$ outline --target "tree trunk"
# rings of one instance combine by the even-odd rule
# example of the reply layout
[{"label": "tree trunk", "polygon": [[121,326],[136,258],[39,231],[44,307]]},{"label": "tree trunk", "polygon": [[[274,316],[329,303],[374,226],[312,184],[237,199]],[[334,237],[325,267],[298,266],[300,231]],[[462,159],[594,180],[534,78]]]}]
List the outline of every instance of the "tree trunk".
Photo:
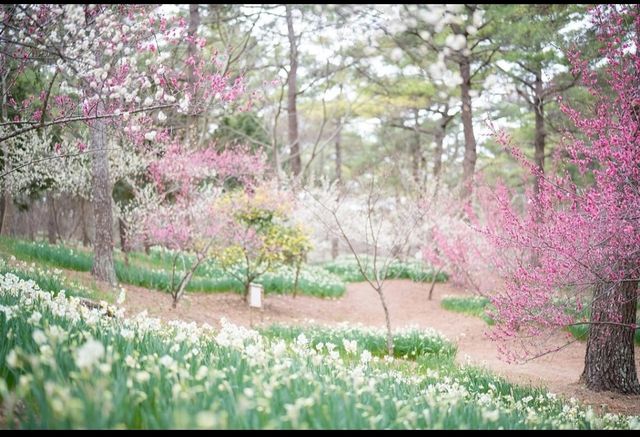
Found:
[{"label": "tree trunk", "polygon": [[470,94],[471,85],[470,62],[469,57],[463,56],[459,64],[462,79],[461,90],[461,100],[462,102],[461,115],[463,126],[465,142],[465,147],[463,165],[463,170],[462,189],[461,193],[463,198],[469,197],[472,192],[472,179],[474,174],[476,161],[476,142],[473,129],[472,116],[472,102]]},{"label": "tree trunk", "polygon": [[[189,22],[187,34],[192,40],[188,42],[187,49],[187,58],[195,57],[196,53],[196,43],[195,39],[197,36],[197,31],[200,24],[199,4],[189,4]],[[187,115],[186,137],[187,143],[192,144],[196,141],[197,133],[197,117],[195,116]],[[188,68],[188,83],[191,85],[195,85],[195,65],[190,65]]]},{"label": "tree trunk", "polygon": [[336,180],[338,181],[338,185],[342,183],[342,150],[341,145],[342,123],[342,119],[338,117],[337,124],[337,128],[335,140],[335,168]]},{"label": "tree trunk", "polygon": [[129,266],[129,261],[128,257],[129,247],[127,237],[127,226],[123,219],[119,217],[118,220],[118,226],[120,241],[121,249],[124,255],[125,265]]},{"label": "tree trunk", "polygon": [[596,391],[610,391],[627,394],[640,394],[640,385],[636,371],[634,341],[637,305],[638,281],[628,281],[617,284],[606,284],[598,285],[594,293],[594,298],[591,308],[591,323],[589,327],[584,371],[581,376],[581,381],[590,389]]},{"label": "tree trunk", "polygon": [[[535,94],[533,103],[535,116],[535,134],[534,141],[535,153],[534,157],[536,166],[544,174],[545,142],[544,115],[544,101],[542,97],[543,90],[542,83],[542,73],[540,67],[536,72],[536,76],[534,84],[534,90]],[[534,190],[537,195],[539,193],[540,183],[540,177],[536,175],[534,182]]]},{"label": "tree trunk", "polygon": [[435,274],[432,279],[428,295],[428,300],[432,300],[433,290],[434,292],[435,285],[437,281],[438,276],[441,272],[442,271],[442,267],[440,267]]},{"label": "tree trunk", "polygon": [[435,134],[435,141],[434,160],[433,175],[436,182],[439,178],[442,166],[443,145],[445,136],[446,136],[445,126],[442,125],[442,123],[439,123],[436,129]]},{"label": "tree trunk", "polygon": [[88,247],[91,243],[89,235],[87,219],[86,212],[86,204],[85,206],[86,201],[84,198],[80,198],[80,210],[81,208],[80,217],[81,223],[82,243],[84,247]]},{"label": "tree trunk", "polygon": [[383,292],[381,287],[376,289],[377,294],[378,293],[383,309],[385,315],[385,319],[387,334],[387,351],[389,356],[393,356],[394,352],[394,347],[390,319],[388,308],[385,301]]},{"label": "tree trunk", "polygon": [[[90,145],[92,160],[92,198],[95,221],[94,255],[94,261],[91,272],[96,279],[108,282],[112,285],[116,285],[116,277],[113,259],[113,223],[112,200],[112,189],[109,176],[109,166],[106,135],[107,126],[104,119],[95,119],[89,125],[91,137]],[[90,28],[94,25],[95,16],[91,13],[90,6],[86,5],[85,10],[85,27]],[[100,116],[104,111],[104,103],[98,94],[95,115]],[[102,64],[100,52],[95,53],[96,66]]]},{"label": "tree trunk", "polygon": [[33,204],[31,204],[29,209],[27,212],[26,218],[28,226],[28,237],[30,241],[34,241],[35,239],[35,230],[33,212]]},{"label": "tree trunk", "polygon": [[291,5],[286,4],[286,14],[288,33],[288,37],[290,45],[290,66],[288,78],[287,103],[288,119],[288,135],[291,157],[291,168],[294,178],[300,174],[302,169],[300,151],[298,127],[297,106],[297,79],[298,53],[296,37],[294,32]]},{"label": "tree trunk", "polygon": [[173,299],[172,306],[175,310],[178,302],[185,292],[188,285],[194,273],[199,266],[202,262],[204,258],[199,258],[191,267],[190,269],[182,279],[178,286],[178,288],[172,291],[172,295]]},{"label": "tree trunk", "polygon": [[56,231],[56,219],[55,215],[56,215],[54,204],[54,198],[51,192],[47,197],[47,226],[48,240],[49,244],[56,244],[57,240],[56,237],[57,232]]},{"label": "tree trunk", "polygon": [[412,175],[414,182],[416,186],[420,186],[420,171],[421,155],[420,132],[418,131],[419,113],[416,108],[414,111],[414,136],[410,151],[412,167]]},{"label": "tree trunk", "polygon": [[[0,235],[4,236],[9,235],[11,225],[12,211],[13,203],[11,193],[8,186],[8,178],[5,178],[2,182],[3,186],[2,195],[2,205],[0,219]],[[6,82],[8,72],[3,72],[2,79],[2,108],[1,113],[3,122],[8,120],[7,100],[8,92]],[[9,149],[8,144],[5,140],[2,145],[3,163],[3,173],[8,173],[11,169],[11,165],[9,159]]]},{"label": "tree trunk", "polygon": [[151,255],[150,249],[151,245],[146,236],[144,238],[143,245],[144,251],[146,255]]},{"label": "tree trunk", "polygon": [[[195,39],[197,36],[197,31],[200,24],[199,4],[189,4],[189,24],[187,32],[188,36],[193,39],[188,43],[187,49],[188,57],[195,56],[196,52],[196,44]],[[190,66],[188,69],[188,77],[189,83],[194,84],[194,74],[195,66]]]},{"label": "tree trunk", "polygon": [[[94,262],[92,269],[92,275],[100,280],[106,281],[113,285],[117,284],[113,258],[113,224],[112,201],[112,191],[109,176],[109,170],[108,153],[106,149],[106,124],[102,119],[96,119],[91,126],[91,140],[93,172],[92,188],[95,223]],[[98,103],[98,110],[102,109],[102,104]]]},{"label": "tree trunk", "polygon": [[296,264],[296,269],[293,287],[293,297],[295,298],[297,295],[298,286],[300,271],[301,271],[302,261],[301,261]]},{"label": "tree trunk", "polygon": [[[0,219],[0,235],[5,236],[10,235],[10,231],[12,219],[12,209],[13,203],[11,194],[9,190],[5,189],[2,194],[2,213]],[[4,156],[7,156],[6,148],[3,144],[3,150]],[[5,167],[5,173],[9,168],[8,163]]]},{"label": "tree trunk", "polygon": [[251,283],[252,280],[247,279],[247,281],[245,284],[244,295],[244,299],[247,304],[249,304],[249,300]]},{"label": "tree trunk", "polygon": [[[341,145],[342,123],[342,118],[339,117],[337,121],[337,130],[335,142],[335,152],[336,156],[335,163],[335,170],[337,183],[340,185],[342,184],[342,150]],[[337,237],[333,237],[331,241],[331,254],[333,261],[337,258],[339,250],[339,240]]]}]

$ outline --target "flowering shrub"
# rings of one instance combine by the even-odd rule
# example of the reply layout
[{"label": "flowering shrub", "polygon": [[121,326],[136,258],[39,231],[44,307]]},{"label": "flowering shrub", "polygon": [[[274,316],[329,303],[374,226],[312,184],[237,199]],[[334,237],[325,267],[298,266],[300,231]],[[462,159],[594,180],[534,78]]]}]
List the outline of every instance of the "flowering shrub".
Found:
[{"label": "flowering shrub", "polygon": [[254,192],[237,191],[224,195],[217,201],[214,208],[225,220],[209,252],[220,267],[244,284],[245,296],[248,296],[249,284],[278,265],[287,264],[295,266],[298,274],[307,252],[312,248],[307,234],[301,225],[291,222],[289,218],[293,203],[287,194],[267,185],[255,187]]}]

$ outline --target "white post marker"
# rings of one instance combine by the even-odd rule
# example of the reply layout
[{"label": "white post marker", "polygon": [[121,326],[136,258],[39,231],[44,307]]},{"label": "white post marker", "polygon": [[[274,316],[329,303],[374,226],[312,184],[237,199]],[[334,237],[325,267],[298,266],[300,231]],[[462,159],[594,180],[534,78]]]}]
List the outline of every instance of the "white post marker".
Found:
[{"label": "white post marker", "polygon": [[252,283],[250,284],[249,307],[262,308],[263,286],[260,284]]}]

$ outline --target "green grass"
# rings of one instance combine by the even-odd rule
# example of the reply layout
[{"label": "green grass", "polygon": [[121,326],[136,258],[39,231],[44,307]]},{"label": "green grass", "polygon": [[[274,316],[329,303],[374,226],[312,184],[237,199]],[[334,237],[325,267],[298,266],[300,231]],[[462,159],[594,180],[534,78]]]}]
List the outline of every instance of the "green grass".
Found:
[{"label": "green grass", "polygon": [[[448,278],[447,274],[443,272],[436,272],[431,268],[420,262],[415,261],[407,262],[391,261],[386,273],[386,279],[410,279],[417,282],[432,282],[435,275],[437,282],[445,282]],[[323,268],[337,275],[345,282],[360,282],[365,281],[365,277],[361,272],[354,256],[341,256],[335,260],[322,264]],[[362,255],[361,259],[368,276],[373,277],[373,259]],[[380,266],[385,260],[378,260]]]},{"label": "green grass", "polygon": [[[496,322],[486,313],[494,308],[490,303],[489,299],[479,296],[466,297],[449,296],[442,298],[441,305],[444,309],[482,318],[487,324],[492,325]],[[568,326],[567,331],[571,333],[575,338],[581,341],[586,341],[588,333],[588,325],[580,325]],[[640,330],[635,330],[634,342],[640,346]],[[640,327],[640,318],[636,322]]]},{"label": "green grass", "polygon": [[[109,429],[113,428],[156,429],[180,428],[239,429],[487,429],[627,428],[640,426],[640,419],[610,415],[600,416],[574,402],[565,401],[538,389],[512,385],[482,370],[470,367],[459,367],[447,359],[437,368],[429,357],[451,349],[450,345],[421,353],[416,361],[368,358],[362,348],[369,344],[367,332],[346,331],[341,334],[309,328],[308,335],[326,343],[353,335],[360,342],[357,353],[332,354],[326,347],[318,348],[293,333],[269,336],[226,324],[218,331],[182,323],[162,324],[146,318],[103,317],[60,296],[52,301],[49,294],[10,275],[0,275],[0,393],[6,425],[27,429]],[[424,333],[408,347],[429,343],[430,335]],[[376,349],[377,339],[370,344]]]},{"label": "green grass", "polygon": [[6,238],[0,238],[0,247],[17,258],[26,261],[35,261],[56,267],[78,271],[90,271],[92,266],[93,260],[92,256],[81,250],[71,248],[60,245],[52,245],[42,242],[30,242]]},{"label": "green grass", "polygon": [[[331,342],[340,352],[345,352],[345,341],[356,341],[359,348],[367,350],[374,356],[383,356],[387,354],[386,332],[382,330],[369,328],[343,327],[333,328],[317,326],[302,327],[298,326],[272,325],[266,328],[260,329],[261,334],[270,338],[280,338],[291,342],[303,334],[309,341],[314,348],[321,343],[325,345]],[[426,358],[437,361],[441,363],[452,362],[455,357],[456,351],[455,345],[431,330],[421,330],[413,328],[393,333],[394,356],[407,359]]]},{"label": "green grass", "polygon": [[492,318],[488,316],[487,311],[493,308],[488,298],[480,296],[459,297],[457,296],[446,296],[441,301],[442,308],[451,311],[482,318],[488,325],[492,325],[496,322]]},{"label": "green grass", "polygon": [[[575,325],[567,327],[567,330],[577,339],[581,341],[585,341],[587,340],[589,325]],[[640,330],[636,329],[634,339],[635,344],[640,345]],[[640,326],[640,318],[636,322],[636,326]]]},{"label": "green grass", "polygon": [[[123,253],[117,251],[114,263],[118,282],[168,292],[172,289],[172,272],[175,253],[161,250],[152,250],[150,255],[134,252],[129,255],[129,265],[125,265]],[[0,248],[22,260],[35,261],[44,265],[79,271],[91,271],[93,257],[90,252],[79,248],[74,249],[60,245],[53,245],[43,242],[32,242],[4,238],[0,240]],[[240,293],[244,291],[242,283],[220,268],[212,261],[199,266],[187,287],[187,291],[198,292],[225,292],[229,291]],[[304,265],[301,271],[298,286],[300,294],[322,297],[338,297],[345,293],[345,285],[341,279],[329,272],[318,267]],[[256,282],[263,284],[266,293],[282,294],[292,292],[294,280],[293,268],[287,266],[283,266],[258,278]],[[193,261],[193,257],[187,254],[178,253],[177,271],[173,284],[177,284],[180,280],[181,271]]]},{"label": "green grass", "polygon": [[[591,317],[590,312],[591,303],[589,300],[582,303],[579,311],[575,299],[568,299],[570,300],[558,301],[558,305],[564,308],[567,314],[571,315],[575,322],[584,322],[589,321]],[[567,326],[566,329],[573,337],[580,341],[587,341],[588,338],[589,324],[580,324]],[[634,340],[635,344],[640,345],[640,330],[635,329]],[[640,326],[640,307],[636,315],[636,327]]]}]

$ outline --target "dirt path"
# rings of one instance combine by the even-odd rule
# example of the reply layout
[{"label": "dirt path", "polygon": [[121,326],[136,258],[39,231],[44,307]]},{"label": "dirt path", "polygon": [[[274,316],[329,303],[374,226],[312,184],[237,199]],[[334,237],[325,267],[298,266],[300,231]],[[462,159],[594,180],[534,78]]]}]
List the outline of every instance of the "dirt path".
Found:
[{"label": "dirt path", "polygon": [[[640,415],[640,396],[624,396],[608,392],[594,393],[587,390],[577,383],[584,364],[585,344],[578,341],[555,353],[544,356],[524,364],[509,364],[499,358],[496,344],[484,335],[488,327],[482,319],[443,310],[440,305],[442,297],[448,295],[465,295],[462,291],[447,284],[437,284],[431,302],[426,299],[429,284],[414,283],[408,280],[387,281],[385,292],[393,329],[408,326],[433,327],[458,344],[457,361],[461,363],[470,362],[487,368],[513,382],[547,387],[552,392],[587,402],[599,410],[605,404],[610,412]],[[128,285],[125,306],[129,315],[134,315],[146,309],[149,315],[167,320],[179,319],[218,326],[220,319],[224,317],[236,324],[255,327],[276,323],[308,323],[332,325],[342,322],[372,326],[384,327],[384,315],[377,296],[367,283],[348,284],[346,295],[338,299],[322,299],[305,296],[298,297],[270,295],[264,300],[264,309],[249,309],[239,294],[219,293],[213,294],[187,293],[175,309],[171,308],[171,297],[166,294]],[[636,351],[637,368],[640,368],[640,350]],[[78,279],[86,274],[76,272],[74,277]]]}]

